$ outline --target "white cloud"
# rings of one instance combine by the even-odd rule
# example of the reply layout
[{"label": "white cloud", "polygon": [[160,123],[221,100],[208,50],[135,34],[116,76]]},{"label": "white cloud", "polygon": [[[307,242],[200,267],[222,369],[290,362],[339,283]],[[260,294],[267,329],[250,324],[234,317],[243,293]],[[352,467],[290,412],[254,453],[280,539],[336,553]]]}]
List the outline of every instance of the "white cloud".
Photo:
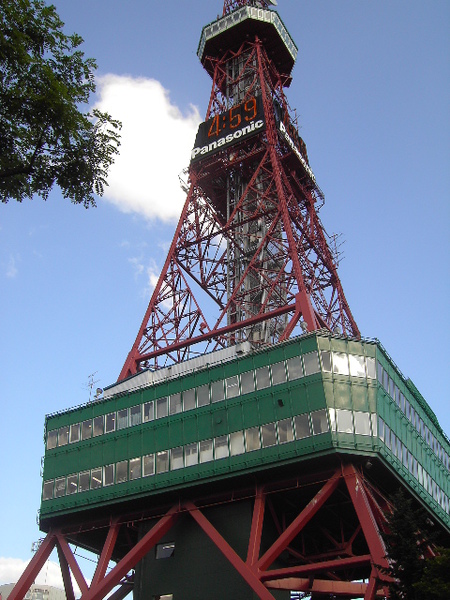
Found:
[{"label": "white cloud", "polygon": [[161,270],[153,259],[150,259],[150,263],[148,267],[147,266],[148,288],[149,294],[151,294],[155,288],[158,282]]},{"label": "white cloud", "polygon": [[[0,557],[0,583],[16,583],[24,571],[29,561],[25,561],[21,559],[14,558]],[[36,579],[35,583],[41,585],[47,585],[63,589],[64,587],[61,572],[60,565],[52,561],[47,561]],[[74,590],[77,594],[79,590],[74,580]]]},{"label": "white cloud", "polygon": [[26,566],[26,562],[20,559],[0,557],[0,583],[12,583],[16,582],[24,570]]},{"label": "white cloud", "polygon": [[109,74],[98,79],[97,88],[99,99],[95,107],[109,113],[116,119],[122,121],[120,154],[111,168],[108,179],[109,187],[105,188],[104,200],[111,202],[124,212],[133,212],[150,219],[157,218],[167,222],[179,218],[186,194],[180,188],[178,176],[189,163],[190,151],[193,146],[198,125],[201,120],[198,109],[191,105],[187,114],[183,114],[179,108],[171,103],[169,93],[157,80]]}]

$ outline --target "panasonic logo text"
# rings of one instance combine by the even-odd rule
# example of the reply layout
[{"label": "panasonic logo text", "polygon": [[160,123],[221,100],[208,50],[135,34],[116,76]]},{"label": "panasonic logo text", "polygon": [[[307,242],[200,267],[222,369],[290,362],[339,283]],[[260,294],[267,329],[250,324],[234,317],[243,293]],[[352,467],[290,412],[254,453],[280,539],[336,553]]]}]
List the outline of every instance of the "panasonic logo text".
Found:
[{"label": "panasonic logo text", "polygon": [[245,127],[211,142],[207,145],[194,148],[191,152],[191,160],[195,160],[221,149],[222,147],[227,146],[257,131],[264,127],[264,121],[261,119]]},{"label": "panasonic logo text", "polygon": [[301,154],[299,150],[292,139],[289,135],[283,123],[284,122],[280,122],[280,130],[287,142],[298,158],[302,164],[303,167],[310,177],[313,182],[316,183],[315,177],[311,169]]}]

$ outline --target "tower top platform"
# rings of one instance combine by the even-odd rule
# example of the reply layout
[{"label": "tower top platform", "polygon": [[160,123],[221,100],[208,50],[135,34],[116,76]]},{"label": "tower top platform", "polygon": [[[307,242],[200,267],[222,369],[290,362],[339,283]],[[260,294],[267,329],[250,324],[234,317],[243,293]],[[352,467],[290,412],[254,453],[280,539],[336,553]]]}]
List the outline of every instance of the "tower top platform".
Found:
[{"label": "tower top platform", "polygon": [[203,28],[197,54],[207,72],[212,76],[214,71],[214,66],[209,59],[222,57],[225,49],[231,51],[237,51],[244,41],[253,39],[257,37],[263,41],[269,57],[273,62],[280,74],[290,75],[297,57],[298,49],[278,14],[274,11],[250,6],[244,6],[214,21]]}]

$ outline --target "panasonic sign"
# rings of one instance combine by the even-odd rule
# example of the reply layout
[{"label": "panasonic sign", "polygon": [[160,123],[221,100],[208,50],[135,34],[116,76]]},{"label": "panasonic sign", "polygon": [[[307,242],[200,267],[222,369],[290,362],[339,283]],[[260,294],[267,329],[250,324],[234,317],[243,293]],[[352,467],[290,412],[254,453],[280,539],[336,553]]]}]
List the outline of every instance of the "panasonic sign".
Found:
[{"label": "panasonic sign", "polygon": [[196,147],[191,151],[191,161],[195,161],[197,159],[203,158],[216,152],[217,151],[229,146],[241,139],[247,137],[256,132],[264,127],[264,121],[261,119],[236,131],[211,142],[207,145]]},{"label": "panasonic sign", "polygon": [[252,96],[240,104],[231,106],[228,110],[214,116],[199,125],[195,142],[195,146],[191,152],[191,163],[212,155],[215,153],[256,134],[264,129],[265,123],[263,105],[261,96],[256,97]]},{"label": "panasonic sign", "polygon": [[314,184],[316,184],[316,180],[314,175],[312,171],[294,142],[288,133],[284,124],[281,120],[280,122],[280,131],[287,142],[297,157],[300,161],[304,169],[311,179]]}]

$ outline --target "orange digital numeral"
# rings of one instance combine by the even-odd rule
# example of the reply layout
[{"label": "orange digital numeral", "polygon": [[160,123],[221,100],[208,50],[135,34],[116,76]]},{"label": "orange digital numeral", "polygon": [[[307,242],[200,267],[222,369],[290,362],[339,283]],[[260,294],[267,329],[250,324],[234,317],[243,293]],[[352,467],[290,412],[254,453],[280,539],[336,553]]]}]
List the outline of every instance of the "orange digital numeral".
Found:
[{"label": "orange digital numeral", "polygon": [[244,109],[245,113],[249,113],[250,114],[246,114],[245,119],[246,121],[250,121],[254,119],[256,117],[257,113],[257,106],[256,99],[257,98],[253,97],[251,99],[247,101],[244,105]]},{"label": "orange digital numeral", "polygon": [[241,121],[240,106],[235,106],[230,109],[229,114],[230,128],[233,129],[237,128],[240,125]]},{"label": "orange digital numeral", "polygon": [[220,130],[219,119],[219,115],[216,115],[213,119],[210,128],[208,132],[208,137],[217,136],[219,135]]}]

